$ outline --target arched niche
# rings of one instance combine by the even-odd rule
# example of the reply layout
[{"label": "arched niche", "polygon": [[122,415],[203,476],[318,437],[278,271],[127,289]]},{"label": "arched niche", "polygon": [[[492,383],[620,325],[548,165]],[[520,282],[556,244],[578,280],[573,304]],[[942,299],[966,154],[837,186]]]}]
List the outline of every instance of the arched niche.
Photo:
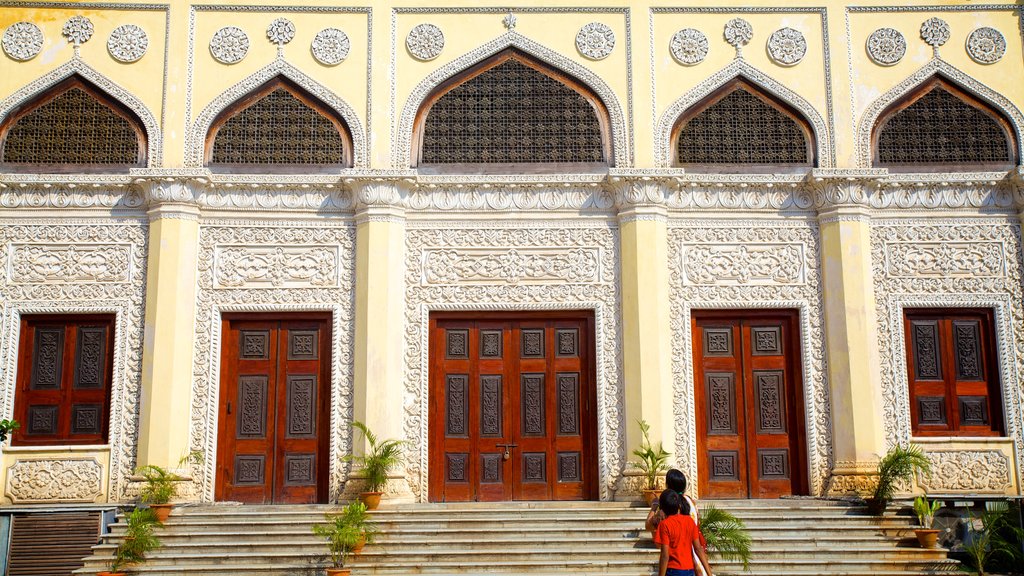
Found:
[{"label": "arched niche", "polygon": [[277,173],[323,171],[345,168],[353,166],[354,150],[352,133],[344,118],[337,111],[283,75],[277,75],[228,105],[212,121],[204,143],[204,164],[217,171],[232,172],[258,172]]},{"label": "arched niche", "polygon": [[520,172],[582,171],[605,168],[614,164],[615,155],[609,110],[603,99],[585,83],[573,76],[517,48],[506,48],[452,75],[440,83],[423,98],[414,119],[410,163],[421,170],[447,172],[495,172],[513,170]]},{"label": "arched niche", "polygon": [[0,123],[0,166],[3,171],[24,172],[126,172],[131,168],[146,166],[149,147],[147,130],[143,121],[134,111],[81,75],[71,74],[12,108]]}]

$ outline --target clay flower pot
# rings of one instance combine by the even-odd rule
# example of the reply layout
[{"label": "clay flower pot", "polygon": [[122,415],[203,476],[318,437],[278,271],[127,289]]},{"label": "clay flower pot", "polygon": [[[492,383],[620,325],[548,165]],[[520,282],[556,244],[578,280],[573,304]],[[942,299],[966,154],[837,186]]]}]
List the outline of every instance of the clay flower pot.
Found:
[{"label": "clay flower pot", "polygon": [[937,538],[938,539],[939,530],[929,529],[915,529],[914,531],[921,548],[929,549],[938,548]]},{"label": "clay flower pot", "polygon": [[644,489],[643,494],[644,500],[647,506],[650,506],[659,496],[661,491],[657,489],[649,490],[651,489]]},{"label": "clay flower pot", "polygon": [[360,495],[360,499],[366,506],[367,510],[376,510],[379,506],[383,492],[362,492]]},{"label": "clay flower pot", "polygon": [[361,554],[367,542],[367,538],[365,533],[363,533],[353,548],[352,552],[356,555]]},{"label": "clay flower pot", "polygon": [[162,524],[166,522],[172,509],[175,506],[172,504],[151,504],[149,507],[153,512],[158,522]]},{"label": "clay flower pot", "polygon": [[326,570],[327,576],[351,576],[351,569],[345,568],[329,568]]}]

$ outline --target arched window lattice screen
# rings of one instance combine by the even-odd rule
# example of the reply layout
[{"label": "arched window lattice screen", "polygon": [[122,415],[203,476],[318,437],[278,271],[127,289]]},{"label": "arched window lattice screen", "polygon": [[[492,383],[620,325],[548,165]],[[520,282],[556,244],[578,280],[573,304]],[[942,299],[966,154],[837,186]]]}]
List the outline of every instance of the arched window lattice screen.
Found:
[{"label": "arched window lattice screen", "polygon": [[878,161],[882,164],[948,164],[1007,163],[1012,161],[1006,133],[996,120],[984,112],[965,102],[940,86],[936,87],[905,108],[893,114],[882,126],[878,135]]},{"label": "arched window lattice screen", "polygon": [[680,131],[677,144],[677,159],[680,164],[745,164],[762,165],[785,164],[810,164],[807,139],[801,127],[795,120],[744,89],[740,88],[731,92],[687,121]]},{"label": "arched window lattice screen", "polygon": [[594,107],[585,97],[566,85],[514,59],[510,59],[453,88],[439,98],[430,109],[424,125],[421,162],[429,164],[477,163],[517,163],[602,162],[606,160],[602,143],[601,127]]},{"label": "arched window lattice screen", "polygon": [[17,119],[7,133],[3,143],[3,162],[10,163],[45,164],[133,165],[142,163],[138,134],[129,121],[79,87],[73,87]]},{"label": "arched window lattice screen", "polygon": [[218,164],[265,164],[326,165],[343,164],[345,157],[345,141],[337,126],[329,119],[284,88],[279,87],[225,121],[216,134],[212,149],[212,162]]}]

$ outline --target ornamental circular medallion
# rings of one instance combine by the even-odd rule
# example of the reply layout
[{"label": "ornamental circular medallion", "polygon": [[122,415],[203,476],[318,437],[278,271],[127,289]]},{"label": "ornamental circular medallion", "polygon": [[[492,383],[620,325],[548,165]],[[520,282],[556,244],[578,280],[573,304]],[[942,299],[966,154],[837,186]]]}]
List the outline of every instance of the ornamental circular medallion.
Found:
[{"label": "ornamental circular medallion", "polygon": [[233,64],[241,61],[247,54],[249,47],[249,40],[246,34],[238,27],[231,26],[222,28],[215,33],[210,42],[209,47],[212,56],[218,61],[225,64]]},{"label": "ornamental circular medallion", "polygon": [[86,42],[92,37],[94,30],[93,24],[88,18],[81,16],[73,16],[63,25],[62,33],[68,41],[78,45]]},{"label": "ornamental circular medallion", "polygon": [[285,18],[276,18],[268,27],[266,33],[267,37],[272,43],[280,45],[287,44],[294,38],[296,31],[295,25],[289,20]]},{"label": "ornamental circular medallion", "polygon": [[431,60],[435,58],[440,54],[444,47],[445,40],[442,31],[436,26],[432,24],[426,23],[418,25],[411,30],[406,39],[406,46],[408,51],[415,57],[420,60]]},{"label": "ornamental circular medallion", "polygon": [[966,44],[967,51],[971,58],[977,62],[983,64],[991,64],[997,62],[1004,56],[1006,49],[1006,41],[1003,35],[996,29],[989,27],[983,27],[975,30],[968,36]]},{"label": "ornamental circular medallion", "polygon": [[688,28],[677,31],[672,37],[670,43],[670,51],[674,59],[680,63],[686,65],[694,65],[700,63],[707,56],[709,48],[709,43],[706,35],[696,29]]},{"label": "ornamental circular medallion", "polygon": [[582,27],[576,37],[576,46],[579,52],[586,57],[593,60],[600,60],[605,58],[610,55],[615,45],[615,35],[612,29],[603,23],[593,22]]},{"label": "ornamental circular medallion", "polygon": [[904,36],[898,31],[892,28],[880,28],[873,32],[867,39],[867,52],[871,59],[878,64],[888,66],[895,64],[905,55],[906,49],[906,42]]},{"label": "ornamental circular medallion", "polygon": [[930,46],[937,47],[944,45],[949,40],[950,34],[950,29],[948,24],[943,20],[934,16],[923,22],[920,31],[921,38]]},{"label": "ornamental circular medallion", "polygon": [[784,66],[793,66],[800,62],[807,53],[807,44],[804,35],[798,30],[786,27],[775,31],[768,39],[767,47],[770,57],[778,64]]},{"label": "ornamental circular medallion", "polygon": [[2,46],[4,51],[10,58],[20,61],[27,61],[36,56],[41,50],[43,42],[43,34],[37,26],[29,22],[17,22],[8,27],[2,36]]},{"label": "ornamental circular medallion", "polygon": [[130,63],[140,60],[148,49],[148,37],[144,30],[137,25],[125,24],[114,29],[108,39],[107,46],[109,52],[113,58],[121,62]]},{"label": "ornamental circular medallion", "polygon": [[315,59],[322,64],[330,66],[336,65],[343,61],[348,55],[350,48],[350,40],[342,30],[334,28],[327,28],[317,33],[312,42],[311,47],[311,51]]},{"label": "ornamental circular medallion", "polygon": [[739,49],[743,46],[749,43],[752,38],[753,33],[751,24],[745,20],[740,18],[734,18],[727,22],[724,29],[724,36],[727,42],[735,48]]}]

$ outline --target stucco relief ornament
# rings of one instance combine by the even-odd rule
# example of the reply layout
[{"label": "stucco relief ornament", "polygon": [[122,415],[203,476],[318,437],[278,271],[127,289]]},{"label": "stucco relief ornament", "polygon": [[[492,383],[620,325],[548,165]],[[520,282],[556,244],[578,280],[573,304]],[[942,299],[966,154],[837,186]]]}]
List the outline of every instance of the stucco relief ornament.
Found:
[{"label": "stucco relief ornament", "polygon": [[20,61],[26,61],[35,57],[41,50],[43,42],[43,34],[37,26],[29,22],[17,22],[8,27],[2,38],[2,46],[4,51],[10,58]]},{"label": "stucco relief ornament", "polygon": [[1003,35],[996,29],[989,27],[983,27],[975,30],[967,37],[966,48],[969,55],[972,59],[981,64],[991,64],[997,62],[1004,56],[1006,49],[1006,41]]},{"label": "stucco relief ornament", "polygon": [[709,47],[707,36],[697,29],[688,28],[677,31],[672,37],[670,44],[670,51],[674,59],[680,63],[686,65],[694,65],[699,63],[704,60],[708,53]]},{"label": "stucco relief ornament", "polygon": [[921,38],[935,50],[936,55],[939,47],[943,45],[949,40],[950,34],[950,29],[948,23],[938,17],[933,17],[923,22],[920,31]]},{"label": "stucco relief ornament", "polygon": [[267,38],[273,43],[278,45],[279,47],[292,41],[294,38],[296,31],[295,25],[289,20],[285,18],[278,18],[271,22],[266,31]]},{"label": "stucco relief ornament", "polygon": [[441,29],[435,25],[427,23],[417,25],[411,30],[406,39],[406,45],[408,52],[418,59],[425,61],[434,59],[440,54],[444,47],[445,40]]},{"label": "stucco relief ornament", "polygon": [[225,64],[234,64],[240,62],[247,54],[249,47],[249,40],[244,31],[237,27],[231,26],[227,26],[217,31],[211,39],[209,47],[212,56],[218,61]]},{"label": "stucco relief ornament", "polygon": [[317,33],[312,42],[311,47],[311,51],[315,59],[322,64],[330,66],[337,65],[347,58],[350,48],[350,41],[348,37],[342,30],[334,28],[327,28]]},{"label": "stucco relief ornament", "polygon": [[906,52],[906,42],[904,36],[898,31],[892,28],[881,28],[876,30],[868,37],[867,44],[867,51],[870,58],[878,64],[886,66],[894,65],[902,59]]},{"label": "stucco relief ornament", "polygon": [[615,35],[612,29],[603,23],[593,22],[584,26],[578,33],[576,37],[576,46],[579,52],[586,57],[593,60],[600,60],[605,58],[610,55],[614,48],[615,44]]},{"label": "stucco relief ornament", "polygon": [[120,62],[129,63],[137,61],[143,57],[148,48],[148,37],[144,30],[137,25],[127,24],[118,27],[113,30],[107,41],[107,48],[112,57]]},{"label": "stucco relief ornament", "polygon": [[68,41],[73,43],[76,48],[81,44],[87,42],[92,36],[94,32],[94,28],[92,23],[88,18],[81,16],[73,16],[63,25],[62,33]]},{"label": "stucco relief ornament", "polygon": [[742,47],[749,43],[753,36],[753,32],[751,24],[745,20],[740,18],[734,18],[727,22],[724,29],[724,36],[727,42],[735,48],[737,57],[741,57],[742,51]]},{"label": "stucco relief ornament", "polygon": [[776,31],[769,37],[767,46],[770,57],[778,64],[785,66],[793,66],[800,62],[806,54],[807,50],[807,43],[803,34],[798,30],[787,27]]}]

